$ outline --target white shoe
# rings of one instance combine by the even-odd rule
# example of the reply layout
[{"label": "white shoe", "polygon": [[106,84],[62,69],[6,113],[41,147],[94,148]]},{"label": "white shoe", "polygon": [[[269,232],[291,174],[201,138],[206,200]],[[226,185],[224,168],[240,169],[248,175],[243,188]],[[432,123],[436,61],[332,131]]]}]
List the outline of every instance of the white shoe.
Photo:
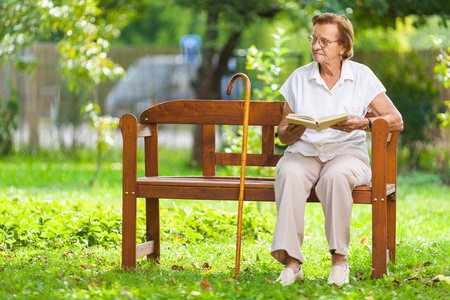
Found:
[{"label": "white shoe", "polygon": [[285,286],[290,285],[300,279],[301,281],[303,278],[303,273],[301,269],[296,273],[294,273],[293,269],[289,268],[290,267],[285,267],[279,277],[276,281],[277,282],[279,281],[281,285]]},{"label": "white shoe", "polygon": [[345,267],[341,266],[332,266],[330,274],[327,283],[331,285],[332,284],[334,284],[340,287],[344,284],[348,284],[349,282],[349,270],[348,266]]}]

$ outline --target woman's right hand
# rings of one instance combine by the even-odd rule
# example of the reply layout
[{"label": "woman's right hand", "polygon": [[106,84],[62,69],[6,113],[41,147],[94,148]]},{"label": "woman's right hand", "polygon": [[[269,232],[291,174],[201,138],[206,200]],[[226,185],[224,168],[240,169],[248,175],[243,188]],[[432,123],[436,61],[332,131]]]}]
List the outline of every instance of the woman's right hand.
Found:
[{"label": "woman's right hand", "polygon": [[281,122],[278,128],[278,135],[280,140],[283,144],[290,145],[292,144],[300,138],[303,134],[306,129],[306,127],[299,125],[288,124],[285,126],[281,126]]},{"label": "woman's right hand", "polygon": [[299,125],[288,124],[286,117],[288,114],[293,113],[293,112],[289,106],[286,101],[283,111],[282,119],[279,125],[278,126],[278,135],[281,143],[288,145],[292,144],[296,141],[302,136],[306,129],[306,127]]}]

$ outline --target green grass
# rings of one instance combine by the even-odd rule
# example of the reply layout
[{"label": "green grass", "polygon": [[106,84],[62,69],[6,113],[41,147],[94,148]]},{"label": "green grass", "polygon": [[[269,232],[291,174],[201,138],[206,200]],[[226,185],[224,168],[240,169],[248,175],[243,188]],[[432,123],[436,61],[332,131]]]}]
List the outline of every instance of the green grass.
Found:
[{"label": "green grass", "polygon": [[[86,187],[95,170],[95,155],[89,151],[81,151],[77,159],[51,152],[43,153],[37,157],[16,155],[0,159],[0,229],[0,285],[0,299],[20,298],[27,299],[103,298],[108,299],[202,299],[206,298],[287,299],[295,298],[330,299],[445,299],[450,296],[450,284],[432,281],[437,274],[450,275],[450,239],[447,214],[450,210],[450,188],[442,185],[436,175],[417,173],[399,175],[397,214],[397,262],[389,265],[387,277],[377,280],[370,279],[371,253],[371,206],[355,205],[352,222],[352,240],[349,254],[351,283],[341,288],[327,286],[326,281],[331,264],[323,231],[323,213],[319,204],[306,205],[306,238],[302,249],[305,259],[304,270],[306,277],[303,282],[286,287],[273,283],[283,267],[271,258],[269,251],[276,214],[274,203],[248,204],[243,218],[247,227],[242,246],[241,274],[238,280],[234,280],[236,202],[196,201],[182,201],[162,200],[162,256],[159,264],[140,258],[137,270],[125,272],[120,269],[120,237],[116,238],[120,229],[121,153],[111,152],[105,161],[97,183],[91,188]],[[201,172],[187,168],[185,152],[161,151],[161,170],[162,174]],[[143,239],[142,213],[140,213],[138,238]],[[202,286],[203,278],[211,285],[212,292]],[[27,226],[28,230],[19,233],[19,228]],[[143,202],[139,201],[139,211],[143,211]],[[368,244],[360,242],[368,238]],[[143,175],[142,165],[138,172]]]}]

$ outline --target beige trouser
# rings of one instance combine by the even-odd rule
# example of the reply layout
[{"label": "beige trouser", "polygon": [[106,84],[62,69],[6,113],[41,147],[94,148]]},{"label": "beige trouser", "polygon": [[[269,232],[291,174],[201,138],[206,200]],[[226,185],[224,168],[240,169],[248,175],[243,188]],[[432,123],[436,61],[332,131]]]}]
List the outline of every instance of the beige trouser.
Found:
[{"label": "beige trouser", "polygon": [[271,255],[281,263],[286,265],[288,256],[299,260],[302,265],[304,259],[300,250],[304,236],[304,217],[306,200],[310,194],[311,188],[316,184],[316,193],[322,205],[325,217],[325,230],[330,252],[343,255],[347,255],[350,239],[350,226],[353,201],[352,192],[356,186],[365,184],[371,180],[371,166],[355,155],[339,155],[324,163],[317,157],[307,157],[297,153],[286,153],[280,160],[276,167],[275,193],[277,212],[277,219],[271,251]]}]

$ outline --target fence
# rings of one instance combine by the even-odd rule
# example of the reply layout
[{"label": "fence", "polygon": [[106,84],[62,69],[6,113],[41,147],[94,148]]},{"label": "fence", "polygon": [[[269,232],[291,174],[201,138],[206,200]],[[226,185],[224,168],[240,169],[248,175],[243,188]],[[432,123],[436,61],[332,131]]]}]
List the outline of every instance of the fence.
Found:
[{"label": "fence", "polygon": [[[82,126],[79,117],[79,111],[75,110],[78,99],[68,92],[59,71],[57,50],[54,43],[39,43],[29,48],[28,52],[37,57],[39,63],[37,68],[33,74],[24,74],[10,66],[0,67],[0,99],[8,98],[10,92],[8,88],[10,83],[17,92],[21,107],[20,121],[22,125],[18,133],[16,142],[36,147],[40,145],[51,146],[78,144],[93,145],[95,138],[88,134],[86,126]],[[140,100],[128,103],[124,101],[123,106],[110,104],[114,91],[118,89],[119,83],[115,82],[103,83],[97,86],[90,97],[97,100],[105,112],[118,116],[124,112],[138,112],[144,107],[156,101],[194,97],[190,87],[190,81],[195,75],[195,66],[187,66],[180,61],[180,47],[164,47],[142,46],[136,47],[116,46],[111,48],[110,57],[130,73],[133,68],[137,70],[135,83],[139,81],[140,85],[128,87],[128,94],[123,97],[130,99],[130,91],[137,92],[140,88],[147,89],[141,93]],[[385,52],[356,52],[354,60],[365,64],[374,69],[379,68],[379,63]],[[429,51],[417,52],[429,77],[434,78],[433,68],[436,54]],[[245,72],[245,57],[238,55],[236,72]],[[450,99],[450,90],[443,89],[440,84],[436,82],[436,86],[440,89],[442,100]],[[300,65],[301,60],[294,56],[290,65]],[[149,91],[150,86],[155,88]]]}]

